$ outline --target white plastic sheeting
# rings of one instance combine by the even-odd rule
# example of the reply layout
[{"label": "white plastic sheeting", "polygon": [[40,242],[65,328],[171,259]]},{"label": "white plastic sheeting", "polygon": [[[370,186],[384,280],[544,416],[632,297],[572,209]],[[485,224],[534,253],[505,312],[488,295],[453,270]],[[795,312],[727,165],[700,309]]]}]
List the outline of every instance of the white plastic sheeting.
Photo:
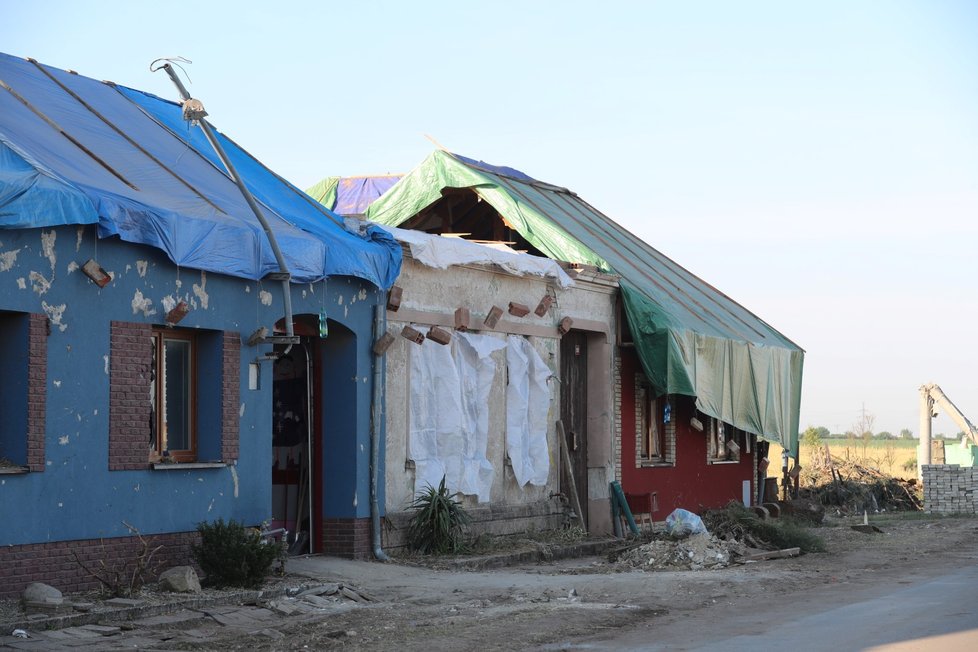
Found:
[{"label": "white plastic sheeting", "polygon": [[507,340],[507,362],[509,374],[506,401],[507,408],[506,421],[507,450],[517,482],[521,488],[528,483],[539,486],[545,485],[548,479],[550,463],[547,435],[547,428],[550,405],[550,393],[547,383],[551,370],[525,337],[510,335]]},{"label": "white plastic sheeting", "polygon": [[495,471],[487,456],[489,416],[489,395],[495,372],[495,364],[490,354],[507,345],[502,340],[489,336],[456,332],[449,345],[441,345],[426,339],[420,347],[412,347],[410,365],[410,400],[409,419],[410,457],[415,463],[415,495],[429,486],[437,487],[444,475],[448,491],[478,496],[479,502],[488,502]]},{"label": "white plastic sheeting", "polygon": [[408,244],[413,258],[426,266],[439,269],[445,269],[453,265],[474,264],[494,264],[508,273],[518,276],[533,275],[552,279],[562,288],[573,286],[574,282],[554,260],[509,250],[509,251],[457,238],[445,237],[412,230],[402,229],[390,226],[379,225],[381,229],[386,229],[401,243]]}]

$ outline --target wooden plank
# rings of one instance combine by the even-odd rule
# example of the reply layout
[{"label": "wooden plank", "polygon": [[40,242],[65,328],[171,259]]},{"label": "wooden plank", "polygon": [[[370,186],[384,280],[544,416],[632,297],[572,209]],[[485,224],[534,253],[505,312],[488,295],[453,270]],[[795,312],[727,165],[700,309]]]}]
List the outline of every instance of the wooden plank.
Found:
[{"label": "wooden plank", "polygon": [[745,556],[741,558],[741,561],[757,561],[793,557],[800,555],[800,548],[795,547],[786,549],[760,552]]},{"label": "wooden plank", "polygon": [[568,472],[567,474],[571,483],[570,492],[570,499],[578,517],[579,523],[583,526],[585,521],[582,511],[575,478],[568,448],[563,424],[561,420],[557,420],[556,425],[558,438],[562,452],[564,465]]}]

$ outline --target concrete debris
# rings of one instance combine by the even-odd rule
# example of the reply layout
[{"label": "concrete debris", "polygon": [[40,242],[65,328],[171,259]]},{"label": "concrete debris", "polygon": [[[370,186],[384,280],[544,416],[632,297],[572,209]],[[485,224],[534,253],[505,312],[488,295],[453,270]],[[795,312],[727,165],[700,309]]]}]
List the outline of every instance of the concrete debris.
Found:
[{"label": "concrete debris", "polygon": [[201,593],[202,590],[198,576],[195,570],[189,566],[177,566],[164,571],[159,577],[160,588],[166,591],[182,593]]},{"label": "concrete debris", "polygon": [[26,602],[31,602],[57,604],[61,604],[64,600],[62,592],[54,587],[40,582],[35,582],[28,585],[24,590],[22,594],[22,599]]},{"label": "concrete debris", "polygon": [[326,584],[320,586],[312,587],[297,594],[297,597],[303,597],[307,595],[314,595],[318,596],[325,595],[335,595],[339,590],[341,585],[335,584]]},{"label": "concrete debris", "polygon": [[658,539],[624,552],[618,558],[616,563],[646,570],[693,570],[722,568],[730,565],[733,556],[741,554],[743,548],[741,544],[724,541],[707,534],[696,534],[679,541],[664,539]]},{"label": "concrete debris", "polygon": [[146,604],[143,600],[124,598],[113,598],[105,601],[106,606],[107,605],[119,607],[137,607]]}]

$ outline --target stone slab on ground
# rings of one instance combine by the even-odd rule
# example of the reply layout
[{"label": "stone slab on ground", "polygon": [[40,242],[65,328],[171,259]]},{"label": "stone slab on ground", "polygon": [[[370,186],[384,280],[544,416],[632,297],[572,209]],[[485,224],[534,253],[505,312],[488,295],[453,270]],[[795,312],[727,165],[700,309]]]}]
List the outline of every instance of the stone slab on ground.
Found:
[{"label": "stone slab on ground", "polygon": [[205,613],[219,623],[226,626],[241,627],[252,627],[257,623],[264,621],[271,621],[277,619],[277,614],[268,609],[260,607],[239,607],[239,608],[228,610],[221,609],[205,610]]},{"label": "stone slab on ground", "polygon": [[134,625],[148,627],[157,626],[161,626],[184,623],[205,618],[207,616],[203,612],[191,610],[183,610],[177,612],[144,618],[132,621]]}]

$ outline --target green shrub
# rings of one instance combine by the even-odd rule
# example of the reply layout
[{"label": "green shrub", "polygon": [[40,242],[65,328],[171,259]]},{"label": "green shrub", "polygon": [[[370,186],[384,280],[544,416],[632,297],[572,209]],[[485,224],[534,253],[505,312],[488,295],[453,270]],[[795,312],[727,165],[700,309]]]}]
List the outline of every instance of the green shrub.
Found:
[{"label": "green shrub", "polygon": [[261,586],[274,561],[283,557],[283,547],[276,543],[266,543],[257,529],[246,527],[232,519],[226,524],[222,518],[210,523],[202,522],[196,526],[201,538],[200,545],[194,545],[192,551],[194,557],[204,574],[207,584],[218,587],[232,587],[257,588]]},{"label": "green shrub", "polygon": [[703,515],[704,522],[711,534],[720,538],[737,540],[753,547],[769,549],[781,549],[797,547],[804,552],[820,552],[825,550],[824,541],[808,529],[803,522],[789,518],[763,520],[755,513],[736,501],[732,501],[723,509],[709,511]]},{"label": "green shrub", "polygon": [[460,502],[447,491],[444,475],[438,488],[427,486],[426,490],[415,498],[410,507],[415,512],[410,521],[407,533],[408,543],[411,548],[424,554],[444,554],[461,552],[465,549],[463,536],[465,528],[471,519]]}]

